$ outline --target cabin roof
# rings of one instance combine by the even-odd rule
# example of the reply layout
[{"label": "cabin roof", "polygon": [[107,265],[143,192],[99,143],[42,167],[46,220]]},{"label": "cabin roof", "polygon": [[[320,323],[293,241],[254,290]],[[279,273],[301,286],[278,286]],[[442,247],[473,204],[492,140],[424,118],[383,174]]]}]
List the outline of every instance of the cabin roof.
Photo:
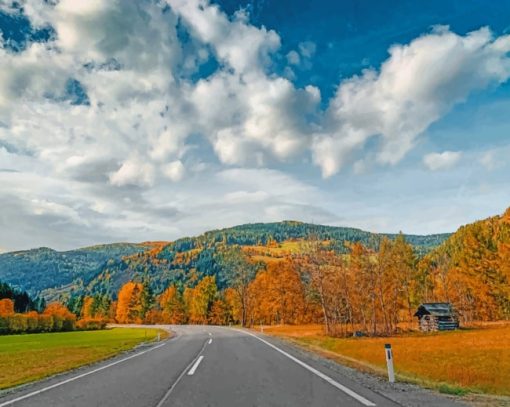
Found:
[{"label": "cabin roof", "polygon": [[450,303],[424,303],[419,306],[417,312],[413,315],[420,317],[424,315],[443,316],[449,316],[455,313],[452,306]]}]

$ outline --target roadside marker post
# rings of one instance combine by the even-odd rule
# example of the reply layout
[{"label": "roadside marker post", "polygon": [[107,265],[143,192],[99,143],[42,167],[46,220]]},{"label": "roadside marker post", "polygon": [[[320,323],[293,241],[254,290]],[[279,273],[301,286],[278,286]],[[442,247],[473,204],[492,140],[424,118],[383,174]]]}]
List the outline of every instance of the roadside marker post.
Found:
[{"label": "roadside marker post", "polygon": [[157,338],[157,342],[160,342],[160,333],[158,333]]},{"label": "roadside marker post", "polygon": [[385,349],[387,366],[388,374],[388,379],[390,383],[394,383],[395,381],[394,367],[393,360],[393,356],[392,351],[391,344],[385,344]]}]

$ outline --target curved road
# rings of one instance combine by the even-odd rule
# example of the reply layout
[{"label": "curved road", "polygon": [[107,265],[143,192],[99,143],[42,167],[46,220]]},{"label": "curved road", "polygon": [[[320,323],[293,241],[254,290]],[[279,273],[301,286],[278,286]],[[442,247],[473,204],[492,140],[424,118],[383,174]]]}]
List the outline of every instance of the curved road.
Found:
[{"label": "curved road", "polygon": [[[48,406],[61,407],[121,406],[125,407],[214,406],[290,406],[294,407],[317,406],[397,406],[398,404],[332,369],[312,355],[295,349],[291,346],[270,338],[235,329],[209,326],[172,326],[176,336],[168,341],[146,347],[104,362],[22,388],[0,398],[0,407],[15,406],[23,407]],[[451,405],[449,401],[441,400],[446,405]]]}]

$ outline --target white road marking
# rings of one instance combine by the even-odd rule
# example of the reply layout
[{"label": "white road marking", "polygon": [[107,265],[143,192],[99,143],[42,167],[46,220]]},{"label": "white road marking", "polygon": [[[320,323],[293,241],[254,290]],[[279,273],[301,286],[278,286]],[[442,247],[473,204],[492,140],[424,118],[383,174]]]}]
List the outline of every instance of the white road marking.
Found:
[{"label": "white road marking", "polygon": [[178,377],[159,402],[156,406],[157,407],[162,407],[164,404],[168,399],[175,388],[180,381],[193,364],[197,363],[195,362],[200,358],[204,358],[201,355],[208,343],[208,341],[206,341],[198,353],[192,361],[184,368]]},{"label": "white road marking", "polygon": [[209,336],[212,336],[212,334],[213,333],[209,332]]},{"label": "white road marking", "polygon": [[212,339],[213,338],[209,339],[208,344],[211,344],[212,343]]},{"label": "white road marking", "polygon": [[93,370],[70,378],[46,387],[41,389],[7,401],[0,404],[0,407],[5,407],[26,399],[40,394],[55,388],[74,381],[98,372],[129,360],[135,358],[159,348],[166,345],[166,342],[141,352],[122,359],[108,364],[100,367]]},{"label": "white road marking", "polygon": [[190,376],[194,375],[194,374],[204,357],[202,354],[195,362],[194,364],[188,372],[187,375]]},{"label": "white road marking", "polygon": [[237,331],[242,332],[255,338],[277,351],[296,363],[314,374],[330,384],[331,385],[336,388],[347,394],[361,403],[366,406],[371,407],[376,406],[376,404],[367,399],[345,386],[339,383],[330,377],[309,365],[288,353],[269,342],[249,332],[242,330],[236,329]]}]

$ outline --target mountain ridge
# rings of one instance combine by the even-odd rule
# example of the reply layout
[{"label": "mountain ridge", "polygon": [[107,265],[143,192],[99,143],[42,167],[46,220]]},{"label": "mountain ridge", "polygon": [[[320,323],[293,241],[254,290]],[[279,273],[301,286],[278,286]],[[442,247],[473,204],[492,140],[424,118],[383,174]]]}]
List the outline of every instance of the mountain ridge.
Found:
[{"label": "mountain ridge", "polygon": [[[207,231],[199,235],[179,238],[173,241],[149,241],[138,243],[118,243],[94,245],[70,250],[60,251],[45,247],[4,253],[0,254],[0,281],[5,281],[18,288],[26,290],[33,295],[41,294],[48,299],[69,295],[73,293],[88,291],[106,293],[113,295],[121,284],[132,278],[141,278],[146,275],[155,280],[155,291],[163,289],[165,284],[185,281],[192,272],[201,276],[219,272],[215,257],[221,245],[232,246],[264,245],[272,241],[279,243],[295,239],[306,239],[311,235],[317,235],[320,239],[333,241],[337,250],[344,251],[344,242],[360,242],[374,248],[383,237],[395,238],[396,234],[383,234],[368,232],[357,228],[312,224],[291,220],[286,221],[265,223],[248,223],[231,227]],[[406,239],[416,248],[417,252],[424,254],[448,238],[450,234],[436,234],[432,235],[405,235]]]}]

